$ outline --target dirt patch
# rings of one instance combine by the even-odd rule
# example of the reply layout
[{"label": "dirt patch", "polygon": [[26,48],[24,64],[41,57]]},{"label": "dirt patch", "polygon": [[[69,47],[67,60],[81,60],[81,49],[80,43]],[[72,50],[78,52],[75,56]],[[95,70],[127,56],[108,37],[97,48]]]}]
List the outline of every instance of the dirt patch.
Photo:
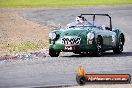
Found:
[{"label": "dirt patch", "polygon": [[[13,54],[23,51],[25,52],[34,50],[42,48],[47,48],[48,46],[48,35],[50,31],[50,28],[33,22],[25,19],[18,15],[17,12],[8,10],[0,10],[0,56],[5,55]],[[20,13],[20,10],[19,11]],[[19,49],[20,48],[22,49]]]}]

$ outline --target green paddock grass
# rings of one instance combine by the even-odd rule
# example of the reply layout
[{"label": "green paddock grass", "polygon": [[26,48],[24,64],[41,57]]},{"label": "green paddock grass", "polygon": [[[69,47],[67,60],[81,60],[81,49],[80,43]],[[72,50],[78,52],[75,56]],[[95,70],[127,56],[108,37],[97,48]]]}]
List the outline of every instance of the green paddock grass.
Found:
[{"label": "green paddock grass", "polygon": [[100,6],[115,5],[123,5],[132,4],[132,0],[0,0],[0,6],[1,8],[8,7],[72,7],[79,6],[77,7],[82,6]]}]

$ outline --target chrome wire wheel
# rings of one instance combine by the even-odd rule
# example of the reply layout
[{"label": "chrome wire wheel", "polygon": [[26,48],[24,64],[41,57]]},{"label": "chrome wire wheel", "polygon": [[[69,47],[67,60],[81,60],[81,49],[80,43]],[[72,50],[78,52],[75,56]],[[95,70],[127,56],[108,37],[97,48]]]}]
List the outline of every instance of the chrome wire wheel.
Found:
[{"label": "chrome wire wheel", "polygon": [[123,50],[123,43],[122,36],[120,36],[119,41],[119,52],[122,52]]},{"label": "chrome wire wheel", "polygon": [[102,51],[102,41],[100,37],[97,39],[97,45],[96,56],[102,56],[103,52]]},{"label": "chrome wire wheel", "polygon": [[120,34],[119,41],[117,47],[113,49],[113,51],[115,54],[119,54],[122,53],[123,49],[124,42],[123,39],[124,37],[121,35]]}]

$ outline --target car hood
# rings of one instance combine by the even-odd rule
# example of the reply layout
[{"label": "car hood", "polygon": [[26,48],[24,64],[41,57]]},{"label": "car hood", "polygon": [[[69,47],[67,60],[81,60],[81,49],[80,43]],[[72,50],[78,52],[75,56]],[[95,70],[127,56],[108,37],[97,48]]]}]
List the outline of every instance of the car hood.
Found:
[{"label": "car hood", "polygon": [[65,36],[76,36],[81,37],[86,36],[88,32],[94,31],[95,28],[91,27],[87,27],[89,28],[71,28],[63,30],[60,35],[61,38]]}]

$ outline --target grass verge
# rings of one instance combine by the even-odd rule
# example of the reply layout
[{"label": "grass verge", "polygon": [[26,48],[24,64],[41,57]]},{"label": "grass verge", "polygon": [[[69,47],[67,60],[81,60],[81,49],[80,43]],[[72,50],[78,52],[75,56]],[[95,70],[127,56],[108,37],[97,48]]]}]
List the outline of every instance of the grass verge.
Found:
[{"label": "grass verge", "polygon": [[0,7],[67,7],[71,6],[69,7],[78,6],[97,6],[104,5],[102,6],[109,5],[121,5],[132,4],[132,0],[0,0]]},{"label": "grass verge", "polygon": [[30,51],[28,52],[39,50],[44,48],[47,47],[47,44],[42,41],[33,42],[29,41],[24,41],[18,44],[14,43],[8,43],[4,45],[3,46],[3,47],[5,50],[6,55],[13,55],[17,53],[23,52],[27,52]]}]

